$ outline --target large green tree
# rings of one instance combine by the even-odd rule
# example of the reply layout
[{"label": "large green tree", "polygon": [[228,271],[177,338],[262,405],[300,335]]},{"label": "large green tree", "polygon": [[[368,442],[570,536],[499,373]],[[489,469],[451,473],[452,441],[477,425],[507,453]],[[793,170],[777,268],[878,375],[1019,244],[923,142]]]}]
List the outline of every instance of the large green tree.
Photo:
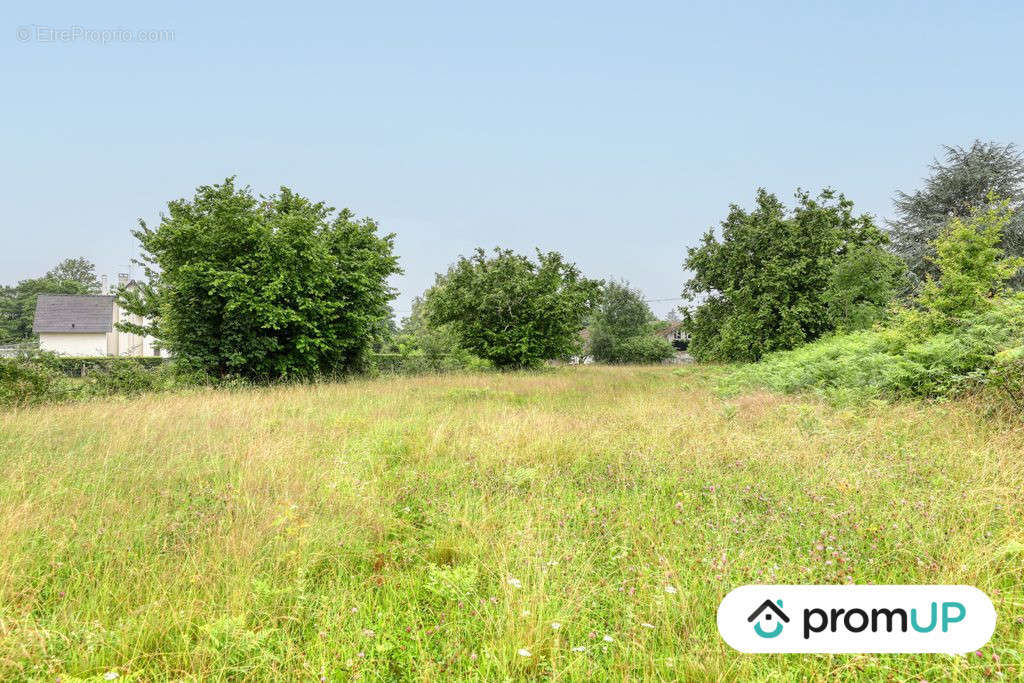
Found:
[{"label": "large green tree", "polygon": [[698,248],[690,248],[684,265],[692,274],[683,295],[697,305],[685,313],[685,325],[691,336],[689,352],[700,361],[752,361],[771,351],[788,349],[816,338],[835,327],[823,293],[828,289],[835,267],[853,247],[882,244],[887,240],[868,215],[854,216],[852,201],[827,189],[814,198],[805,192],[797,191],[795,208],[790,212],[774,195],[759,189],[754,210],[747,211],[734,204],[721,227],[721,240],[709,229]]},{"label": "large green tree", "polygon": [[[935,242],[951,218],[967,219],[977,207],[986,205],[990,194],[1008,202],[1014,214],[1003,230],[1000,246],[1008,256],[1024,256],[1024,158],[1016,145],[976,140],[967,148],[956,146],[945,146],[943,159],[934,161],[922,188],[912,193],[897,192],[894,202],[897,217],[888,223],[894,251],[904,258],[912,274],[919,283],[929,276],[937,277],[939,272],[935,260]],[[1018,275],[1011,283],[1019,289],[1024,284],[1024,275]]]},{"label": "large green tree", "polygon": [[655,317],[640,291],[631,287],[628,283],[611,281],[604,286],[601,297],[588,326],[589,338],[589,351],[596,361],[611,363],[660,361],[673,355],[674,349],[668,341],[652,335],[652,327]]},{"label": "large green tree", "polygon": [[44,275],[40,277],[23,280],[12,286],[0,287],[0,343],[10,343],[26,341],[33,337],[32,329],[37,298],[41,294],[94,294],[99,292],[100,284],[95,273],[95,266],[84,257],[64,259]]},{"label": "large green tree", "polygon": [[831,325],[842,332],[868,328],[885,317],[891,302],[907,289],[907,267],[901,258],[875,244],[865,244],[852,247],[837,260],[822,297],[827,306]]},{"label": "large green tree", "polygon": [[394,292],[386,280],[400,271],[393,250],[393,235],[379,235],[377,223],[370,218],[357,219],[347,208],[339,212],[321,202],[314,202],[283,186],[278,194],[257,197],[247,188],[237,188],[232,177],[223,183],[199,187],[193,198],[168,202],[168,212],[155,229],[140,221],[140,229],[133,233],[141,244],[148,282],[141,288],[120,293],[124,307],[151,320],[146,326],[123,325],[128,330],[152,334],[178,358],[208,373],[262,379],[305,376],[351,370],[361,364],[364,355],[385,328]]},{"label": "large green tree", "polygon": [[490,258],[484,250],[479,249],[470,257],[462,257],[442,275],[427,295],[428,318],[433,324],[448,325],[457,337],[461,347],[501,368],[525,368],[537,366],[545,360],[566,357],[578,353],[581,343],[579,334],[599,297],[601,282],[584,278],[576,266],[568,262],[557,252],[537,252],[536,260],[499,247]]}]

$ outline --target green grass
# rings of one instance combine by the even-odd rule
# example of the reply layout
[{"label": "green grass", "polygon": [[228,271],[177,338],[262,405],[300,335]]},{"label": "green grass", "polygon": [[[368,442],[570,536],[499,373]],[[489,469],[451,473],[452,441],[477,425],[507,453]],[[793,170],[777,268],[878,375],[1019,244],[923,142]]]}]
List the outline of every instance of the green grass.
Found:
[{"label": "green grass", "polygon": [[[1024,434],[1019,425],[982,418],[972,403],[863,405],[851,408],[764,393],[722,398],[711,390],[720,371],[704,368],[583,367],[536,374],[396,378],[343,384],[161,395],[38,408],[0,415],[0,679],[69,680],[117,671],[121,680],[415,680],[541,678],[563,680],[836,680],[975,680],[989,674],[1020,679],[1024,665]],[[717,636],[714,611],[729,589],[749,583],[966,583],[989,593],[999,614],[996,634],[980,657],[741,655]]]}]

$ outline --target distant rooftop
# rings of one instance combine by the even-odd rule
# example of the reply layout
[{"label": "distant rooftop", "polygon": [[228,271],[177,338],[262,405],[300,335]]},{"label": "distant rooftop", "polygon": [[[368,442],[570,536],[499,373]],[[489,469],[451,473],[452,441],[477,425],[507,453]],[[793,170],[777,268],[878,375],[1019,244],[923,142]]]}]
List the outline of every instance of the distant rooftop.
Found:
[{"label": "distant rooftop", "polygon": [[34,333],[47,332],[101,333],[112,332],[113,308],[114,296],[108,295],[38,295],[33,328]]}]

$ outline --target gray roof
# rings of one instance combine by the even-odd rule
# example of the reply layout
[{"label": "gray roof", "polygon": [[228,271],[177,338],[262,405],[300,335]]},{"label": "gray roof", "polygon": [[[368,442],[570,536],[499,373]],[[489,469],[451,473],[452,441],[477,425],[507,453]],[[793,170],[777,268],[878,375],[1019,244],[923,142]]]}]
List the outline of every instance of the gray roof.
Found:
[{"label": "gray roof", "polygon": [[104,295],[38,295],[32,332],[76,332],[85,333],[112,332],[113,308],[114,296]]}]

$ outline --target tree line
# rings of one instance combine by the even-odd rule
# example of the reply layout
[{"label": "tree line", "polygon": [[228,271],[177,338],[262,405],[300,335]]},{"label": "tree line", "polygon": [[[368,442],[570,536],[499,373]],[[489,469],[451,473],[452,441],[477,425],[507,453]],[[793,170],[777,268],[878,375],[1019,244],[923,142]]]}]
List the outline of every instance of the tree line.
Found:
[{"label": "tree line", "polygon": [[[141,222],[133,234],[140,242],[144,277],[137,287],[117,292],[122,307],[147,319],[143,325],[121,324],[127,330],[156,337],[186,367],[212,375],[255,379],[302,378],[361,370],[372,352],[395,351],[442,359],[463,366],[483,365],[510,369],[534,367],[548,360],[589,354],[603,362],[654,362],[673,355],[672,345],[651,333],[658,323],[640,292],[625,282],[592,280],[558,252],[517,253],[500,248],[459,257],[414,304],[399,330],[392,321],[390,277],[401,272],[394,250],[394,235],[382,233],[376,221],[311,200],[287,188],[265,197],[228,180],[198,188],[192,198],[172,201],[156,226]],[[948,147],[919,191],[895,195],[896,218],[880,227],[870,215],[855,213],[852,200],[829,188],[815,195],[798,190],[792,208],[761,189],[751,210],[732,205],[718,232],[709,229],[699,245],[688,250],[683,266],[692,274],[684,289],[683,325],[691,337],[690,352],[701,361],[755,360],[772,351],[792,348],[833,331],[864,329],[884,317],[893,301],[922,293],[936,281],[934,245],[951,220],[1003,200],[1010,208],[999,246],[1010,256],[1024,255],[1024,214],[1012,212],[1024,199],[1024,161],[1015,146],[977,141],[968,148]],[[100,284],[86,259],[67,259],[44,276],[0,289],[0,343],[30,339],[35,297],[41,293],[96,293]]]},{"label": "tree line", "polygon": [[[945,147],[943,158],[934,162],[921,190],[895,193],[895,218],[881,228],[869,214],[855,215],[852,202],[841,194],[827,189],[815,197],[798,190],[794,207],[786,208],[775,195],[759,190],[752,211],[733,205],[718,234],[708,229],[699,246],[688,249],[684,265],[692,274],[682,293],[692,304],[684,310],[685,325],[691,334],[690,352],[700,361],[756,361],[769,352],[792,349],[830,333],[866,329],[887,315],[895,302],[919,306],[920,295],[938,286],[941,274],[936,246],[949,231],[976,215],[1000,206],[1006,209],[995,248],[1011,258],[1024,255],[1024,214],[1019,210],[1024,199],[1024,159],[1015,145],[976,141],[969,147]],[[1024,284],[1024,275],[1015,269],[1008,281],[1017,290]]]}]

